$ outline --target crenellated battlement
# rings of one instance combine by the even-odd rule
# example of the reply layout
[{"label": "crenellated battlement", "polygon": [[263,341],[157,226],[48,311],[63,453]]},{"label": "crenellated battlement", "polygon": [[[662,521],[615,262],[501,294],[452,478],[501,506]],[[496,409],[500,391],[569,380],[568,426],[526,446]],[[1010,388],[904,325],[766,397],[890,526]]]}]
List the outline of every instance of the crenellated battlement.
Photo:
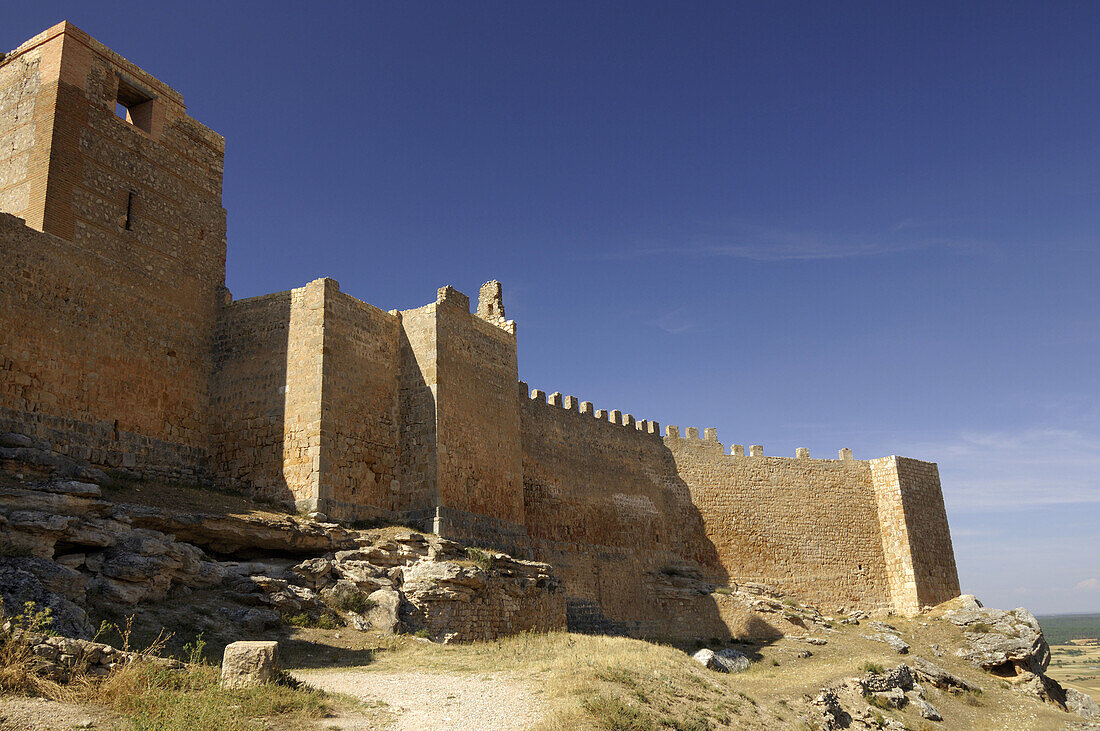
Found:
[{"label": "crenellated battlement", "polygon": [[592,402],[580,401],[577,397],[554,392],[549,394],[539,389],[529,389],[529,384],[523,381],[518,381],[518,395],[521,400],[543,404],[582,416],[592,417],[596,420],[630,429],[649,435],[660,436],[660,426],[658,422],[650,420],[637,420],[633,415],[616,410],[594,409]]}]

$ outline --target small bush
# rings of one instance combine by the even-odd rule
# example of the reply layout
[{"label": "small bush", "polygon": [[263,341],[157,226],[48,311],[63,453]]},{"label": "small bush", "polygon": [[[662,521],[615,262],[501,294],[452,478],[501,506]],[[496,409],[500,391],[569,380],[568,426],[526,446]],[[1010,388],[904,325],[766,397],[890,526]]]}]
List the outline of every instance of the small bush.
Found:
[{"label": "small bush", "polygon": [[484,570],[491,568],[492,562],[492,556],[484,550],[472,547],[468,547],[466,550],[467,559]]},{"label": "small bush", "polygon": [[431,634],[430,630],[426,628],[422,628],[413,633],[415,637],[427,639],[430,639]]},{"label": "small bush", "polygon": [[865,699],[870,706],[881,709],[888,709],[889,706],[886,700],[871,693],[868,693],[865,697]]},{"label": "small bush", "polygon": [[[51,634],[52,614],[49,608],[39,610],[34,602],[27,602],[20,613],[10,617],[12,631],[0,630],[0,693],[25,693],[57,699],[60,695],[60,685],[38,675],[39,662],[26,638],[26,634]],[[0,599],[0,619],[5,615],[3,603]]]},{"label": "small bush", "polygon": [[329,604],[342,611],[349,611],[364,614],[377,607],[377,602],[371,599],[365,594],[359,591],[353,592],[339,592]]},{"label": "small bush", "polygon": [[340,625],[334,617],[329,614],[323,614],[315,618],[304,612],[296,614],[283,614],[283,620],[289,625],[301,628],[316,628],[329,630],[338,628]]},{"label": "small bush", "polygon": [[311,621],[307,613],[300,613],[298,614],[287,614],[283,615],[284,622],[292,626],[303,628],[311,626]]},{"label": "small bush", "polygon": [[771,661],[772,666],[777,667],[781,664],[777,660],[773,658]]},{"label": "small bush", "polygon": [[184,643],[183,650],[187,657],[185,661],[191,664],[203,664],[205,661],[205,649],[207,644],[203,637],[203,633],[200,632],[193,643]]},{"label": "small bush", "polygon": [[861,667],[861,671],[874,674],[881,674],[884,672],[884,668],[881,664],[873,662],[864,662]]},{"label": "small bush", "polygon": [[628,704],[619,698],[611,695],[599,694],[585,699],[582,703],[582,708],[595,721],[597,728],[618,731],[654,731],[657,727],[654,718],[637,707]]},{"label": "small bush", "polygon": [[982,622],[979,622],[969,625],[967,629],[972,632],[982,634],[988,633],[992,631],[992,627],[986,623]]}]

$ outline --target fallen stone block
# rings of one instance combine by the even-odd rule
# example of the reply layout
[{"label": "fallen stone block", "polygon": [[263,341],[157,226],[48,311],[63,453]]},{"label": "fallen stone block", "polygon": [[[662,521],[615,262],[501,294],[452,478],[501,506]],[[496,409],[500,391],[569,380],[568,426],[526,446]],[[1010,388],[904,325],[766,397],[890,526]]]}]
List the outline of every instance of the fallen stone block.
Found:
[{"label": "fallen stone block", "polygon": [[226,646],[223,657],[221,676],[221,686],[232,689],[246,688],[273,682],[278,674],[278,641],[237,641]]}]

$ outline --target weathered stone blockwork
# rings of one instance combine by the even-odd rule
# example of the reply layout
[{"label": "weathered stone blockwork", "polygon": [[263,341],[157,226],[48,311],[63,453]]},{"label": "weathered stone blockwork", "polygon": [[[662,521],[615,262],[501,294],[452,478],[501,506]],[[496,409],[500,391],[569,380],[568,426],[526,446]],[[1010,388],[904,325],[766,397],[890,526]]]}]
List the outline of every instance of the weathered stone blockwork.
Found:
[{"label": "weathered stone blockwork", "polygon": [[[515,325],[505,317],[499,281],[482,286],[475,312],[462,292],[441,287],[434,302],[413,310],[385,312],[341,292],[336,280],[320,279],[289,291],[237,301],[224,289],[225,213],[220,204],[224,140],[187,116],[181,95],[64,22],[0,59],[0,435],[0,466],[21,459],[20,444],[129,474],[236,487],[345,520],[377,517],[414,522],[445,536],[550,562],[561,577],[573,626],[667,637],[689,630],[735,634],[747,619],[712,589],[733,582],[760,581],[820,602],[911,611],[958,594],[958,583],[936,465],[896,457],[857,462],[846,449],[839,460],[764,457],[762,446],[723,448],[714,429],[661,432],[657,423],[518,385]],[[478,622],[511,610],[476,603]],[[114,115],[116,101],[128,107],[128,120]]]},{"label": "weathered stone blockwork", "polygon": [[[224,285],[225,215],[220,203],[224,140],[187,116],[180,95],[67,23],[61,23],[24,44],[0,62],[0,168],[0,210],[20,216],[29,227],[57,237],[34,236],[5,216],[2,309],[6,324],[0,349],[4,362],[2,412],[15,422],[33,423],[37,433],[103,462],[142,463],[147,473],[188,478],[201,477],[208,437],[207,418],[211,372],[210,347],[220,291]],[[150,99],[146,131],[114,116],[120,89],[138,89]]]},{"label": "weathered stone blockwork", "polygon": [[831,606],[878,604],[889,605],[890,599],[879,529],[879,520],[868,462],[854,461],[733,456],[725,453],[721,442],[668,436],[663,440],[671,451],[681,476],[691,486],[692,500],[704,517],[707,536],[715,547],[719,562],[732,577],[775,584],[782,590]]}]

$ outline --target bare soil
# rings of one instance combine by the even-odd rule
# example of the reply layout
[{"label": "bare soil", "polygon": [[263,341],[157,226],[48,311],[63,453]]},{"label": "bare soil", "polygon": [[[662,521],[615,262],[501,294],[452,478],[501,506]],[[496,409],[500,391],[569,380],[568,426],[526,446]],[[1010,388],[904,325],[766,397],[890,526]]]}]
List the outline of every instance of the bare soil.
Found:
[{"label": "bare soil", "polygon": [[[405,671],[401,672],[381,672],[363,668],[311,670],[294,672],[296,678],[310,685],[330,692],[350,695],[377,706],[381,703],[392,715],[392,728],[398,731],[418,731],[425,729],[484,731],[527,729],[535,725],[546,712],[545,703],[538,689],[502,673],[466,674]],[[343,729],[351,727],[333,718],[333,723]]]},{"label": "bare soil", "polygon": [[14,696],[0,697],[0,731],[53,731],[57,729],[119,729],[123,727],[121,718],[101,708],[75,703],[38,698]]}]

